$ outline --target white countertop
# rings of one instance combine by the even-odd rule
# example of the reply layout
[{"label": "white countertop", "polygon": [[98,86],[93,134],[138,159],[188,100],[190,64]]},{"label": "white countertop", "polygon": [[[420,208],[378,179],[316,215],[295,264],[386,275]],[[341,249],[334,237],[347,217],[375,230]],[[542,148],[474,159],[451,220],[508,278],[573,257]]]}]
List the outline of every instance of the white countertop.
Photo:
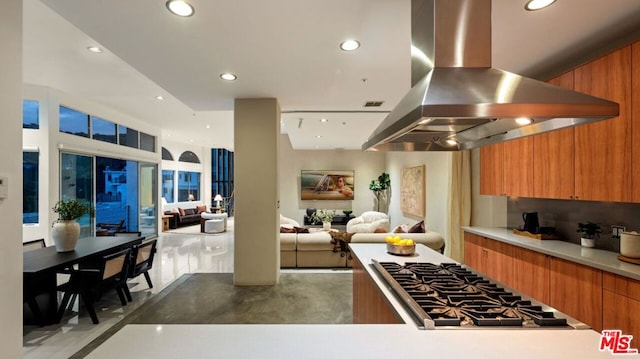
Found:
[{"label": "white countertop", "polygon": [[[592,330],[535,329],[419,330],[404,309],[377,276],[373,275],[373,280],[377,282],[406,323],[393,325],[187,325],[127,325],[90,354],[87,358],[100,359],[110,359],[118,357],[151,358],[325,358],[423,358],[427,357],[446,358],[519,358],[525,359],[556,358],[613,358],[613,353],[599,351],[600,334]],[[373,269],[368,265],[372,259],[402,263],[409,261],[417,261],[438,263],[454,261],[421,245],[417,245],[417,256],[403,257],[388,255],[384,244],[351,244],[352,251],[371,275]],[[637,348],[637,343],[632,342],[632,347]]]},{"label": "white countertop", "polygon": [[637,280],[640,280],[640,265],[624,262],[617,258],[618,254],[610,251],[583,247],[579,245],[563,241],[551,240],[538,240],[514,234],[511,229],[503,228],[479,227],[461,227],[464,231],[513,245],[581,264]]}]

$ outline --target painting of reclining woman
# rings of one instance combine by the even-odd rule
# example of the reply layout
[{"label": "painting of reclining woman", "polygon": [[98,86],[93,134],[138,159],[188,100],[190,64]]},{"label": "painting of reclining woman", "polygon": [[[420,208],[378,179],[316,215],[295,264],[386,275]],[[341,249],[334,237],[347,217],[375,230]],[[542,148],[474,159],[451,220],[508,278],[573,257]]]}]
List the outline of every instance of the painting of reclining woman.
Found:
[{"label": "painting of reclining woman", "polygon": [[344,171],[338,170],[301,170],[301,200],[354,200],[354,170],[348,170]]}]

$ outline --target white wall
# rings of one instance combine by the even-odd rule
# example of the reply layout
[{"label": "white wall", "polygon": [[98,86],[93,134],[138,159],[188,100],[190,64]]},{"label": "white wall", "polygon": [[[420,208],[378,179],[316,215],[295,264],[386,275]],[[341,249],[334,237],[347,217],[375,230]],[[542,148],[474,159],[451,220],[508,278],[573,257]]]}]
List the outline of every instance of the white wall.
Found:
[{"label": "white wall", "polygon": [[[339,210],[351,209],[356,216],[366,211],[374,210],[374,194],[369,189],[369,183],[385,171],[385,152],[364,152],[357,150],[293,150],[287,135],[281,135],[279,159],[280,209],[282,215],[294,219],[302,224],[306,208],[331,209]],[[300,178],[301,170],[354,170],[355,185],[354,190],[354,200],[301,200],[300,187]]]},{"label": "white wall", "polygon": [[480,195],[480,149],[473,149],[471,153],[472,179],[472,206],[471,225],[485,227],[506,227],[507,223],[507,196],[494,196]]},{"label": "white wall", "polygon": [[448,210],[448,203],[450,188],[451,165],[452,157],[449,152],[388,152],[386,158],[386,168],[391,180],[391,197],[389,213],[392,228],[400,224],[406,223],[411,225],[423,219],[403,214],[401,210],[400,195],[402,168],[425,165],[425,223],[428,230],[440,233],[448,243],[449,237],[447,226]]},{"label": "white wall", "polygon": [[0,175],[7,181],[9,189],[7,198],[0,199],[0,228],[2,228],[2,239],[0,243],[0,320],[0,352],[3,358],[22,358],[22,311],[19,311],[22,294],[22,251],[21,247],[22,227],[22,157],[21,153],[22,141],[22,122],[21,118],[22,88],[22,0],[4,0],[0,14],[0,22],[2,26],[0,33],[0,46],[3,54],[0,58],[0,120],[1,125],[0,138],[0,151],[4,155],[0,157]]}]

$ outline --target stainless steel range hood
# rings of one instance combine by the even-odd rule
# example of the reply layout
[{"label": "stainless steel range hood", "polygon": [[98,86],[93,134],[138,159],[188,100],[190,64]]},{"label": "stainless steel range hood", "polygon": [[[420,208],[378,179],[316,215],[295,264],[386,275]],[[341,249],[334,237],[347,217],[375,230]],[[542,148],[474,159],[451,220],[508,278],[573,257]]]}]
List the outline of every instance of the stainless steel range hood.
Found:
[{"label": "stainless steel range hood", "polygon": [[412,88],[363,145],[363,150],[395,151],[449,151],[462,150],[614,117],[620,112],[617,103],[558,87],[491,67],[491,0],[412,0]]}]

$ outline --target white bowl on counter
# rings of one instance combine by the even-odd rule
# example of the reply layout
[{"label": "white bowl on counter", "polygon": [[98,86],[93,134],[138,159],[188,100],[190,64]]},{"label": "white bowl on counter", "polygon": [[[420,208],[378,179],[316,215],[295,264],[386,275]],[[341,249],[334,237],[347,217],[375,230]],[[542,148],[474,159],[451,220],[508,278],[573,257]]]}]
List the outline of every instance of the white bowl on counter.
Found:
[{"label": "white bowl on counter", "polygon": [[621,233],[620,240],[620,254],[626,257],[633,258],[640,258],[640,233],[633,231],[631,232],[625,232]]}]

